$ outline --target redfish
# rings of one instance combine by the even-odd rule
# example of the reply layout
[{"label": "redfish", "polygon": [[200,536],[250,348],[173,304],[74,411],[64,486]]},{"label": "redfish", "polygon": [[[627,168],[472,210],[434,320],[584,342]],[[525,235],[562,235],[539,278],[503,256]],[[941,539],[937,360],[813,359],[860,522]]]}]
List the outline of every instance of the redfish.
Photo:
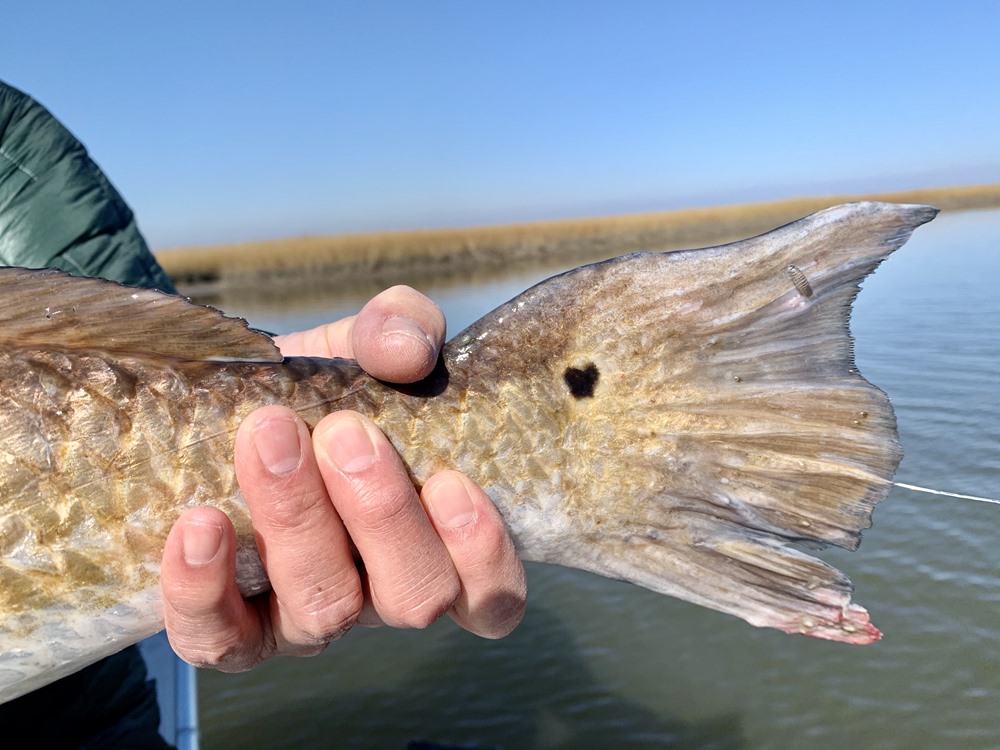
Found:
[{"label": "redfish", "polygon": [[798,546],[855,548],[876,504],[887,495],[901,455],[890,399],[855,370],[848,321],[861,281],[937,212],[934,208],[868,202],[833,207],[756,238],[712,248],[633,254],[582,267],[544,281],[484,317],[447,343],[434,374],[415,385],[395,386],[373,379],[351,361],[282,357],[270,338],[239,321],[175,296],[44,270],[0,269],[0,701],[10,700],[162,629],[158,574],[165,536],[182,508],[213,503],[231,516],[239,539],[237,581],[246,596],[268,587],[232,464],[234,437],[241,419],[258,406],[280,402],[298,411],[311,426],[333,409],[357,409],[374,419],[403,456],[416,485],[441,468],[460,469],[481,484],[504,516],[523,559],[569,566],[624,580],[783,631],[863,645],[881,636],[863,608],[851,602],[852,585],[844,575]]}]

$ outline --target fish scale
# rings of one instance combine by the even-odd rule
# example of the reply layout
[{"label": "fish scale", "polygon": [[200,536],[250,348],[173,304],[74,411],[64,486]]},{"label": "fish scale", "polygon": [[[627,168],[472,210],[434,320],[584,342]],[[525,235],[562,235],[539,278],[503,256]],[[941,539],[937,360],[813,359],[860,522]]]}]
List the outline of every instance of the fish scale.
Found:
[{"label": "fish scale", "polygon": [[233,469],[233,445],[238,424],[253,408],[278,402],[297,410],[311,427],[332,410],[351,408],[370,415],[399,450],[416,485],[444,467],[459,469],[481,484],[503,515],[522,559],[571,566],[631,582],[780,630],[853,643],[868,643],[880,637],[843,574],[793,545],[856,547],[876,503],[885,498],[901,455],[889,399],[855,371],[848,324],[850,306],[864,277],[937,212],[929,207],[860,202],[832,208],[756,238],[714,248],[623,256],[550,278],[484,317],[446,344],[434,373],[416,385],[394,386],[369,378],[353,361],[282,357],[269,338],[213,310],[167,295],[49,271],[0,270],[0,652],[0,702],[39,687],[163,628],[158,581],[160,555],[171,524],[185,507],[212,503],[228,514],[237,530],[237,581],[246,596],[268,585]]}]

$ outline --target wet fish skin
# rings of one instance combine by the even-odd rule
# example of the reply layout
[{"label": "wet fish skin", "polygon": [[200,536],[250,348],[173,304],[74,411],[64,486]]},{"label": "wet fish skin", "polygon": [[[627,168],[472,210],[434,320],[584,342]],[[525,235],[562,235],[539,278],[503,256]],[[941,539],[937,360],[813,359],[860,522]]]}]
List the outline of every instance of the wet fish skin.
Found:
[{"label": "wet fish skin", "polygon": [[570,271],[532,288],[449,341],[436,371],[418,385],[392,386],[370,378],[352,361],[281,357],[271,340],[215,312],[166,295],[44,271],[0,270],[0,637],[0,701],[11,699],[161,629],[158,582],[159,558],[167,532],[181,509],[206,502],[219,506],[232,518],[238,534],[238,582],[247,596],[268,586],[230,460],[237,426],[252,409],[279,402],[295,408],[311,426],[335,409],[354,408],[371,415],[401,452],[416,484],[442,468],[458,468],[480,482],[500,509],[524,559],[567,565],[619,578],[742,617],[752,623],[857,644],[879,637],[863,609],[851,603],[847,577],[787,544],[801,542],[855,547],[876,503],[885,497],[901,455],[889,399],[855,371],[847,319],[861,280],[937,211],[928,207],[862,203],[832,208],[758,238],[715,248],[667,253],[639,253]]}]

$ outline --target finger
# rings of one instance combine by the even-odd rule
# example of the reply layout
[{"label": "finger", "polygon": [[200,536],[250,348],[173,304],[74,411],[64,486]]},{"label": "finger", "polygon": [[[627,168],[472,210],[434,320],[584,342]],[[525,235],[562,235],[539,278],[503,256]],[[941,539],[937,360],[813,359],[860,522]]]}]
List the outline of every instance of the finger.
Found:
[{"label": "finger", "polygon": [[343,520],[363,562],[371,604],[381,620],[394,627],[425,627],[449,610],[460,591],[460,584],[448,553],[429,521],[400,458],[386,438],[370,420],[354,412],[338,412],[325,418],[316,427],[313,434],[319,466],[339,515]]},{"label": "finger", "polygon": [[261,661],[262,624],[255,610],[242,599],[235,583],[235,538],[231,522],[222,511],[211,507],[200,507],[184,512],[170,531],[163,554],[161,576],[166,630],[173,649],[183,659],[197,666],[210,666],[227,671],[245,671]]},{"label": "finger", "polygon": [[398,383],[414,382],[428,375],[433,370],[445,336],[446,326],[443,314],[436,304],[410,287],[396,286],[381,293],[368,302],[357,316],[306,331],[276,337],[275,341],[285,356],[334,356],[355,358],[364,369],[377,378]]},{"label": "finger", "polygon": [[354,323],[351,342],[354,355],[361,367],[376,378],[398,383],[413,382],[429,375],[434,368],[446,333],[445,318],[438,306],[422,294],[407,286],[395,286],[376,296],[363,307]]},{"label": "finger", "polygon": [[364,597],[347,534],[331,503],[316,463],[307,426],[292,411],[280,406],[268,406],[253,412],[242,424],[236,438],[236,474],[251,515],[259,551],[272,586],[268,611],[276,651],[304,655],[315,653],[354,625]]},{"label": "finger", "polygon": [[524,570],[502,518],[489,498],[475,483],[458,472],[444,471],[431,477],[421,490],[421,498],[439,536],[446,546],[461,581],[461,592],[455,602],[451,615],[458,624],[471,632],[487,638],[499,638],[507,635],[517,626],[524,614],[527,592]]},{"label": "finger", "polygon": [[275,336],[274,341],[284,356],[306,356],[354,358],[352,335],[355,322],[357,316],[348,316],[332,323],[326,324],[304,331]]}]

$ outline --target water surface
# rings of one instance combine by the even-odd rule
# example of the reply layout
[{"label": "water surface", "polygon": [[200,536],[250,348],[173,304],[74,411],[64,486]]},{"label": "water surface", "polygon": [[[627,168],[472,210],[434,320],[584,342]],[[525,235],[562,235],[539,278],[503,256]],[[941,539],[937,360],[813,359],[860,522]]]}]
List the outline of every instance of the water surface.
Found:
[{"label": "water surface", "polygon": [[[534,748],[678,747],[753,750],[794,748],[997,748],[1000,740],[1000,507],[938,498],[896,489],[875,512],[875,522],[858,552],[824,551],[819,555],[848,573],[856,584],[855,600],[865,605],[886,636],[874,646],[852,647],[756,629],[740,621],[625,584],[559,568],[528,565],[530,604],[523,625],[499,643],[478,640],[445,621],[424,632],[356,630],[315,659],[279,659],[245,675],[202,674],[203,747],[400,748],[415,738],[475,747]],[[866,282],[853,322],[860,371],[890,394],[896,408],[905,455],[898,480],[995,498],[1000,488],[1000,211],[940,215]],[[280,332],[317,324],[354,310],[371,292],[361,289],[354,300],[275,298],[256,293],[220,304],[264,329]],[[553,270],[536,268],[512,276],[424,290],[440,302],[454,331]]]}]

